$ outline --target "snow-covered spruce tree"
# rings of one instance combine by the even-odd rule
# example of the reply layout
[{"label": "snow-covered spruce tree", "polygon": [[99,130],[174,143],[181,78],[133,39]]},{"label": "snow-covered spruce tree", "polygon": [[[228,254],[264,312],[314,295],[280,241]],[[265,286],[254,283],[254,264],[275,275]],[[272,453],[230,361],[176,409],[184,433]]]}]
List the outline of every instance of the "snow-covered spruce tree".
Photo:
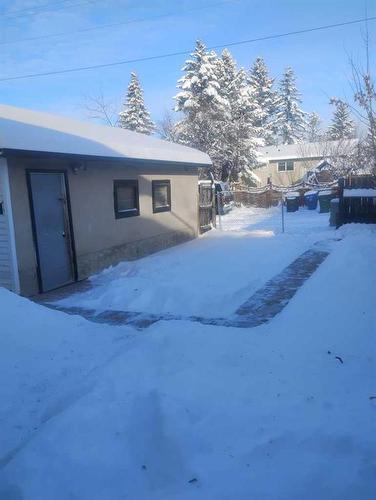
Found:
[{"label": "snow-covered spruce tree", "polygon": [[248,83],[254,105],[255,125],[259,136],[263,139],[267,145],[273,144],[275,141],[274,135],[276,131],[275,126],[275,115],[278,103],[278,95],[273,89],[274,79],[269,76],[268,69],[262,57],[258,57],[251,68],[248,77]]},{"label": "snow-covered spruce tree", "polygon": [[143,91],[141,87],[136,73],[132,72],[130,82],[127,90],[126,101],[123,109],[119,114],[119,119],[118,123],[119,127],[127,129],[149,135],[154,131],[155,126],[151,119],[150,115],[145,106],[143,95]]},{"label": "snow-covered spruce tree", "polygon": [[321,124],[321,120],[318,114],[314,112],[308,114],[307,119],[306,132],[305,139],[309,142],[317,142],[321,140],[322,138]]},{"label": "snow-covered spruce tree", "polygon": [[185,63],[182,69],[184,75],[178,82],[179,93],[173,98],[176,100],[175,111],[183,113],[183,119],[176,124],[176,132],[180,142],[189,145],[214,156],[214,150],[218,133],[217,123],[224,110],[224,103],[219,91],[219,85],[217,75],[217,57],[215,53],[207,51],[205,46],[201,41],[197,41],[195,49],[190,58]]},{"label": "snow-covered spruce tree", "polygon": [[301,102],[300,95],[296,87],[296,79],[293,71],[291,67],[287,67],[279,84],[279,101],[275,124],[278,131],[278,136],[283,144],[293,144],[302,140],[305,134],[306,128],[306,113],[299,108]]},{"label": "snow-covered spruce tree", "polygon": [[225,49],[217,62],[217,77],[219,84],[219,93],[221,98],[222,112],[217,115],[216,126],[217,133],[215,137],[213,159],[216,169],[222,180],[238,180],[239,175],[243,178],[253,166],[256,159],[256,147],[259,142],[256,137],[254,124],[256,120],[257,104],[252,101],[246,79],[246,72],[242,69],[238,70],[236,62],[229,51]]},{"label": "snow-covered spruce tree", "polygon": [[332,98],[329,103],[334,106],[334,110],[331,125],[329,126],[327,135],[330,140],[340,140],[353,138],[355,135],[355,128],[353,120],[351,118],[348,104],[341,100],[342,99]]}]

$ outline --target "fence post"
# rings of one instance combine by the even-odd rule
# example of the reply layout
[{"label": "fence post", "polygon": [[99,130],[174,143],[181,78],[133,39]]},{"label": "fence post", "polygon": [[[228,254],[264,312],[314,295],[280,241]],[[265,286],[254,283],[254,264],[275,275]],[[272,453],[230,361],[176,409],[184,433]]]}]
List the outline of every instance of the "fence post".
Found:
[{"label": "fence post", "polygon": [[217,193],[217,198],[218,216],[218,225],[220,230],[222,230],[222,197],[220,192]]},{"label": "fence post", "polygon": [[284,212],[284,203],[283,196],[282,194],[281,203],[281,211],[282,233],[286,232],[285,231],[285,227]]},{"label": "fence post", "polygon": [[266,208],[270,208],[272,206],[271,199],[271,186],[269,183],[266,193]]},{"label": "fence post", "polygon": [[212,192],[211,190],[212,196],[212,223],[214,228],[218,227],[217,226],[216,221],[216,194],[215,185],[213,181],[212,183]]},{"label": "fence post", "polygon": [[338,182],[339,192],[339,208],[337,216],[336,227],[337,229],[343,224],[344,220],[344,198],[343,200],[344,182],[345,182],[344,178],[340,178]]}]

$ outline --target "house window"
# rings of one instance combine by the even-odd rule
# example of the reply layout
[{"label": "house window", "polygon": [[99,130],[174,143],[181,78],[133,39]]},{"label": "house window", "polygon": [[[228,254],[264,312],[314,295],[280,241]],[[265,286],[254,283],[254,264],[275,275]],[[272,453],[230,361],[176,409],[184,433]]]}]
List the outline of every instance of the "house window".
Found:
[{"label": "house window", "polygon": [[289,171],[293,171],[294,169],[294,162],[290,160],[286,161],[279,161],[278,164],[278,171],[280,172]]},{"label": "house window", "polygon": [[153,212],[155,213],[169,211],[171,211],[171,188],[169,180],[156,180],[152,182],[152,190]]},{"label": "house window", "polygon": [[114,180],[114,203],[115,217],[116,219],[128,217],[135,216],[139,215],[139,199],[138,180]]}]

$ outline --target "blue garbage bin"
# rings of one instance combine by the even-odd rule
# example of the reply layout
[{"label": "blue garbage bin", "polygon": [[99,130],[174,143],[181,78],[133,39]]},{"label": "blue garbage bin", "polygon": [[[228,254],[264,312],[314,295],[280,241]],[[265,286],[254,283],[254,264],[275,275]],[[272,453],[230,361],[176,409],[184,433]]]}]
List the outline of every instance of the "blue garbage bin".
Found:
[{"label": "blue garbage bin", "polygon": [[309,210],[315,210],[317,209],[318,201],[318,191],[309,191],[304,194],[304,196],[305,204]]}]

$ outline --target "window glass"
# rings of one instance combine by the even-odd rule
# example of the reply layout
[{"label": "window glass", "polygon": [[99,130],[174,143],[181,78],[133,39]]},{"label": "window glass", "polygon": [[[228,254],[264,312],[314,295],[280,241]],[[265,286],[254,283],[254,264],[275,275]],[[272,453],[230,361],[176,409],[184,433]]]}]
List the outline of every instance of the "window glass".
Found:
[{"label": "window glass", "polygon": [[278,170],[279,172],[286,171],[293,171],[294,169],[294,162],[290,160],[286,161],[279,161],[278,164]]},{"label": "window glass", "polygon": [[155,187],[154,193],[154,197],[155,207],[157,208],[169,206],[168,195],[168,186],[166,185],[159,185]]},{"label": "window glass", "polygon": [[153,210],[154,212],[171,211],[171,189],[169,180],[164,180],[160,181],[152,181]]},{"label": "window glass", "polygon": [[132,186],[124,186],[120,185],[117,190],[118,206],[118,211],[121,212],[129,210],[133,210],[137,208],[136,199],[136,189]]},{"label": "window glass", "polygon": [[294,170],[294,162],[292,161],[287,161],[287,166],[286,170],[290,171]]},{"label": "window glass", "polygon": [[118,180],[114,182],[114,198],[115,214],[116,218],[128,217],[130,216],[139,215],[139,205],[138,180]]}]

